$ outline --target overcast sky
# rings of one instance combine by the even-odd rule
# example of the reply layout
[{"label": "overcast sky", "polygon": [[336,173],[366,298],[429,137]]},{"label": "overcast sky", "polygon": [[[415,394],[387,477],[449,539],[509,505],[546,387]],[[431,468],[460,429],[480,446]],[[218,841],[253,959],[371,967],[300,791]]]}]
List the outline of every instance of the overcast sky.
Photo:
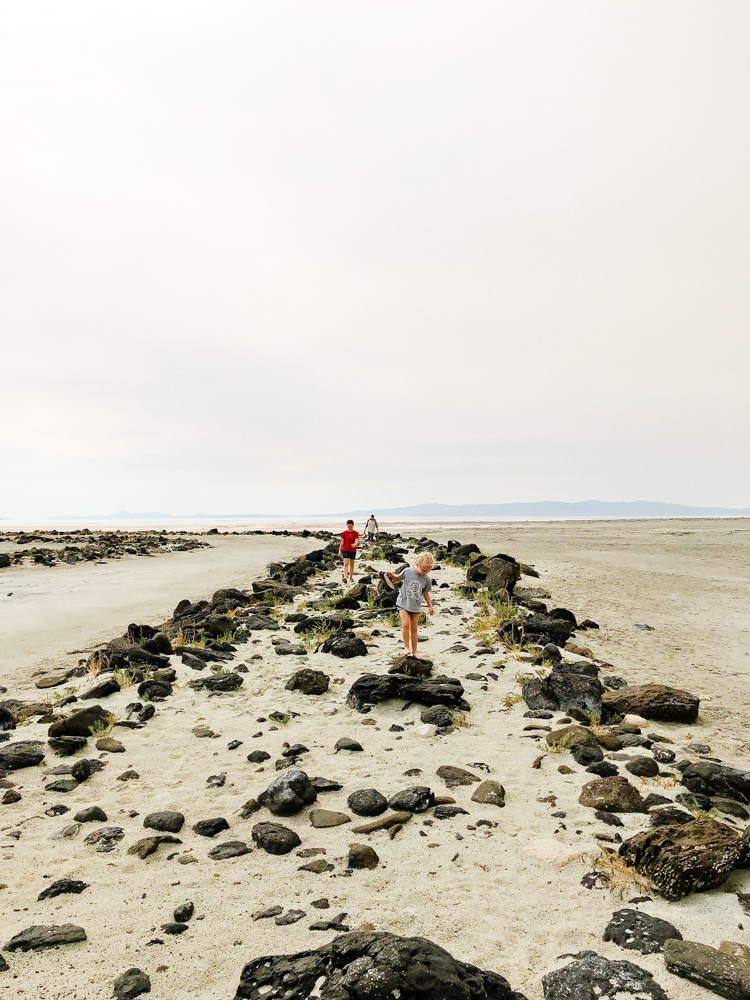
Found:
[{"label": "overcast sky", "polygon": [[750,507],[750,185],[750,4],[745,0],[451,0],[283,0],[220,2],[5,0],[0,7],[0,204],[3,348],[0,365],[0,515],[20,517],[133,510],[310,513],[427,502],[470,503],[557,499],[652,500]]}]

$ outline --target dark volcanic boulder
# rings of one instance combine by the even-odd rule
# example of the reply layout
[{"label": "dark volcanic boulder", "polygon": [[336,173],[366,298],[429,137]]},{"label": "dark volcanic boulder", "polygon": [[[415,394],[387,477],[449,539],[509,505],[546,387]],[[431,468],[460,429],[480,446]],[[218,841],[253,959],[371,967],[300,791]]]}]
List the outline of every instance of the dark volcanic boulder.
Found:
[{"label": "dark volcanic boulder", "polygon": [[349,807],[356,815],[368,817],[379,815],[386,811],[388,804],[386,797],[374,788],[370,788],[356,791],[350,794],[347,801]]},{"label": "dark volcanic boulder", "polygon": [[287,690],[298,690],[302,693],[308,695],[319,695],[324,693],[329,689],[330,678],[324,672],[306,668],[300,668],[289,680],[285,686]]},{"label": "dark volcanic boulder", "polygon": [[258,795],[258,800],[261,805],[267,807],[274,815],[287,816],[296,814],[307,805],[311,805],[317,798],[317,793],[306,773],[297,767],[290,767],[272,781],[267,790]]},{"label": "dark volcanic boulder", "polygon": [[35,766],[45,758],[44,742],[33,741],[22,741],[5,745],[0,751],[0,770],[15,770]]},{"label": "dark volcanic boulder", "polygon": [[471,564],[467,570],[466,578],[468,582],[480,583],[493,594],[503,590],[512,595],[515,586],[521,575],[519,563],[499,555],[477,561]]},{"label": "dark volcanic boulder", "polygon": [[136,967],[132,967],[116,979],[113,985],[114,992],[113,993],[114,1000],[129,1000],[151,991],[151,984],[149,976]]},{"label": "dark volcanic boulder", "polygon": [[625,961],[612,962],[592,951],[583,951],[573,956],[575,960],[562,968],[546,974],[542,979],[545,1000],[670,1000],[665,992],[647,971],[632,963]]},{"label": "dark volcanic boulder", "polygon": [[137,689],[139,697],[150,702],[163,701],[172,694],[172,685],[167,681],[160,681],[154,679],[142,682]]},{"label": "dark volcanic boulder", "polygon": [[624,714],[636,714],[644,718],[668,722],[676,722],[689,723],[695,721],[698,715],[700,699],[686,691],[655,684],[645,684],[605,692],[602,699],[605,708],[612,712]]},{"label": "dark volcanic boulder", "polygon": [[365,712],[373,705],[392,699],[399,699],[426,705],[440,705],[457,706],[463,699],[464,689],[458,679],[441,676],[427,679],[413,678],[405,675],[395,674],[378,675],[372,674],[364,674],[355,681],[347,696],[347,704],[358,711]]},{"label": "dark volcanic boulder", "polygon": [[262,957],[248,962],[243,969],[234,1000],[304,1000],[315,992],[323,1000],[389,1000],[393,996],[406,1000],[525,1000],[520,994],[514,993],[505,978],[495,972],[486,972],[456,960],[445,950],[423,938],[404,938],[385,932],[358,931],[338,936],[327,946],[294,954]]},{"label": "dark volcanic boulder", "polygon": [[14,717],[7,709],[0,707],[0,731],[8,731],[16,729],[16,723]]},{"label": "dark volcanic boulder", "polygon": [[621,813],[639,813],[644,811],[643,800],[638,789],[631,785],[624,776],[598,778],[584,785],[579,798],[579,804],[606,812]]},{"label": "dark volcanic boulder", "polygon": [[601,715],[602,709],[602,686],[598,678],[590,676],[582,672],[554,668],[547,679],[547,685],[562,711],[567,712],[574,708],[595,715]]},{"label": "dark volcanic boulder", "polygon": [[742,842],[738,834],[727,826],[712,819],[706,819],[675,825],[660,826],[638,834],[623,843],[619,850],[620,856],[640,873],[648,878],[666,899],[675,901],[695,892],[714,888],[722,884],[730,874],[741,854]]},{"label": "dark volcanic boulder", "polygon": [[363,640],[357,637],[350,632],[340,635],[335,635],[326,640],[321,647],[322,652],[329,653],[341,658],[351,658],[355,656],[367,655],[367,648]]},{"label": "dark volcanic boulder", "polygon": [[709,761],[699,761],[680,768],[682,772],[682,784],[692,792],[699,794],[729,798],[745,804],[750,803],[750,772],[717,764]]},{"label": "dark volcanic boulder", "polygon": [[479,547],[474,543],[470,543],[463,545],[458,545],[452,548],[450,552],[450,558],[453,563],[466,564],[473,553],[480,553]]},{"label": "dark volcanic boulder", "polygon": [[401,674],[416,677],[430,677],[433,665],[433,661],[427,658],[417,657],[407,654],[403,654],[397,658],[395,662],[390,666],[388,672],[391,674]]},{"label": "dark volcanic boulder", "polygon": [[117,693],[121,690],[120,685],[114,677],[110,677],[96,685],[84,693],[80,695],[80,700],[93,700],[111,695]]},{"label": "dark volcanic boulder", "polygon": [[563,648],[573,633],[573,628],[570,622],[538,614],[532,614],[527,616],[521,628],[518,622],[511,620],[503,623],[499,631],[501,635],[509,634],[519,640],[544,644],[551,642],[557,646]]},{"label": "dark volcanic boulder", "polygon": [[559,707],[555,698],[553,697],[546,678],[543,680],[538,677],[533,677],[522,686],[522,697],[528,708],[532,710],[558,711]]},{"label": "dark volcanic boulder", "polygon": [[603,941],[612,941],[625,949],[637,950],[644,955],[663,951],[665,941],[669,939],[682,939],[680,932],[669,922],[652,916],[646,913],[628,908],[624,908],[613,913],[612,917],[603,934]]},{"label": "dark volcanic boulder", "polygon": [[110,726],[110,713],[99,705],[95,705],[72,713],[68,718],[52,723],[48,728],[48,737],[62,737],[66,736],[83,737],[90,737],[92,730]]}]

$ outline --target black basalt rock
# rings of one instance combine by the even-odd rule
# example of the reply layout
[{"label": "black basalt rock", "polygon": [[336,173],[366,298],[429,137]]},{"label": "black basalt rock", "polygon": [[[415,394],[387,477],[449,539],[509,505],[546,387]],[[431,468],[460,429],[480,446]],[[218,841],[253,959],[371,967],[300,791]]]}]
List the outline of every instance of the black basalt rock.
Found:
[{"label": "black basalt rock", "polygon": [[360,712],[367,712],[371,706],[392,699],[399,699],[430,706],[439,704],[451,706],[460,705],[465,691],[459,679],[442,676],[425,679],[396,674],[377,675],[373,674],[364,674],[355,681],[347,696],[347,704]]}]

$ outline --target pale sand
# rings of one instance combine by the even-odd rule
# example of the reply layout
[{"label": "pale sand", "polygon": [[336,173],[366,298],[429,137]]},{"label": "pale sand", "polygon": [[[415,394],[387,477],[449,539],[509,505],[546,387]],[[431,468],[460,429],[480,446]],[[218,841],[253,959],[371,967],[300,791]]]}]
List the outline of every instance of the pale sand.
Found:
[{"label": "pale sand", "polygon": [[[343,705],[348,685],[364,670],[384,671],[399,640],[380,638],[368,657],[342,661],[320,653],[307,660],[343,682],[318,699],[287,693],[283,683],[299,662],[272,653],[269,633],[256,633],[262,644],[242,646],[239,660],[261,651],[239,694],[214,699],[180,686],[143,731],[115,730],[128,752],[109,756],[106,770],[67,795],[43,794],[41,769],[68,761],[50,754],[43,767],[15,773],[22,802],[0,808],[2,854],[0,904],[3,942],[31,923],[80,923],[89,942],[48,952],[7,955],[11,970],[0,975],[0,995],[88,1000],[110,997],[114,978],[133,964],[150,973],[154,1000],[186,996],[216,1000],[233,997],[243,963],[258,956],[320,946],[334,934],[308,931],[311,921],[346,910],[350,925],[432,938],[462,960],[501,972],[532,1000],[542,998],[541,975],[560,964],[557,956],[586,949],[649,968],[673,1000],[698,1000],[712,995],[666,973],[661,956],[641,956],[600,940],[612,911],[628,903],[605,891],[580,886],[591,863],[574,855],[599,853],[592,833],[610,831],[576,801],[588,777],[567,755],[546,756],[540,771],[530,765],[542,751],[533,740],[521,739],[524,705],[504,711],[502,697],[518,690],[513,661],[485,693],[478,682],[465,681],[471,725],[446,737],[422,738],[407,726],[400,741],[387,727],[419,719],[417,706],[402,713],[392,704],[363,717]],[[539,583],[552,591],[554,603],[599,621],[601,632],[580,632],[578,637],[632,682],[655,680],[680,684],[708,698],[694,727],[650,725],[680,743],[688,737],[709,743],[725,762],[747,767],[747,645],[750,554],[746,521],[591,523],[416,526],[418,534],[478,541],[486,550],[507,551],[541,571]],[[219,539],[215,549],[110,564],[1,571],[2,594],[14,589],[19,598],[2,599],[5,697],[43,698],[29,679],[32,668],[74,664],[65,652],[121,633],[129,621],[159,622],[182,597],[208,597],[218,585],[246,586],[267,561],[315,548],[315,540],[252,537]],[[347,811],[346,796],[356,788],[373,786],[388,794],[417,781],[456,798],[471,814],[428,825],[417,815],[392,842],[385,833],[354,835],[349,826],[313,831],[305,812],[281,821],[298,831],[305,847],[323,846],[336,870],[323,876],[299,872],[296,853],[278,859],[257,851],[236,860],[213,863],[206,854],[218,842],[235,838],[251,843],[250,830],[266,811],[241,821],[238,808],[268,785],[284,741],[306,743],[304,770],[342,781],[342,791],[319,796],[319,806]],[[657,898],[641,908],[675,923],[685,937],[717,946],[723,938],[749,944],[735,891],[750,891],[749,874],[736,872],[724,888],[671,904]],[[187,821],[176,851],[193,853],[200,863],[181,866],[166,847],[145,862],[126,855],[127,846],[148,833],[140,825],[146,812],[171,808],[184,811]],[[491,669],[491,660],[442,653],[466,627],[445,609],[470,603],[446,596],[424,647],[450,676]],[[471,787],[448,792],[434,770],[443,763],[470,767],[484,761],[508,792],[505,809],[470,803]],[[125,837],[112,854],[96,853],[82,838],[100,824],[88,824],[74,841],[49,840],[79,808],[102,804],[111,823],[125,827]],[[158,934],[174,906],[191,898],[204,918],[178,939]],[[370,843],[380,855],[381,868],[342,878],[349,843]],[[81,878],[91,885],[82,895],[37,902],[44,876]],[[250,913],[274,904],[306,910],[308,917],[287,928],[250,920]],[[211,842],[192,833],[193,822],[225,815],[232,828]],[[275,732],[254,720],[276,708],[296,710],[301,717]],[[362,741],[365,754],[334,754],[333,745],[344,734]],[[246,754],[261,747],[273,755],[263,770],[247,763]],[[134,692],[127,690],[103,702],[120,716]],[[66,817],[48,818],[42,810],[56,800],[71,807]],[[190,730],[201,722],[222,736],[198,740]],[[624,837],[647,824],[643,817],[626,815]],[[227,772],[224,789],[206,788],[207,776]],[[492,831],[465,829],[482,817],[500,824]],[[308,904],[325,895],[332,909],[318,912]],[[115,778],[132,766],[141,778],[122,783]],[[437,577],[455,584],[461,571],[445,569]],[[174,661],[182,683],[197,676]],[[24,831],[19,842],[5,840],[9,828]],[[575,767],[575,775],[557,774],[563,760]],[[35,723],[16,732],[23,739],[34,736]],[[564,831],[549,814],[564,809]],[[402,777],[411,766],[423,769],[420,778]],[[655,632],[633,630],[635,622],[651,624]],[[234,752],[225,747],[235,737],[245,742]],[[556,807],[536,800],[556,794]],[[158,935],[166,944],[147,946]]]}]

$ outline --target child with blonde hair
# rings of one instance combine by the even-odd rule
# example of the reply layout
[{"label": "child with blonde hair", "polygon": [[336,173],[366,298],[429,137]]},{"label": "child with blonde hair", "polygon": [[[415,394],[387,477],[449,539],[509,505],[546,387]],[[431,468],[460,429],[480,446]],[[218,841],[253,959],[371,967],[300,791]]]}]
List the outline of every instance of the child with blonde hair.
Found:
[{"label": "child with blonde hair", "polygon": [[434,564],[434,557],[428,553],[423,553],[417,556],[413,567],[408,567],[395,574],[386,571],[382,576],[394,584],[402,583],[396,606],[399,610],[402,624],[402,635],[405,653],[420,658],[417,652],[418,634],[418,622],[423,596],[426,602],[429,615],[434,615],[434,610],[430,595],[432,583],[429,574]]}]

